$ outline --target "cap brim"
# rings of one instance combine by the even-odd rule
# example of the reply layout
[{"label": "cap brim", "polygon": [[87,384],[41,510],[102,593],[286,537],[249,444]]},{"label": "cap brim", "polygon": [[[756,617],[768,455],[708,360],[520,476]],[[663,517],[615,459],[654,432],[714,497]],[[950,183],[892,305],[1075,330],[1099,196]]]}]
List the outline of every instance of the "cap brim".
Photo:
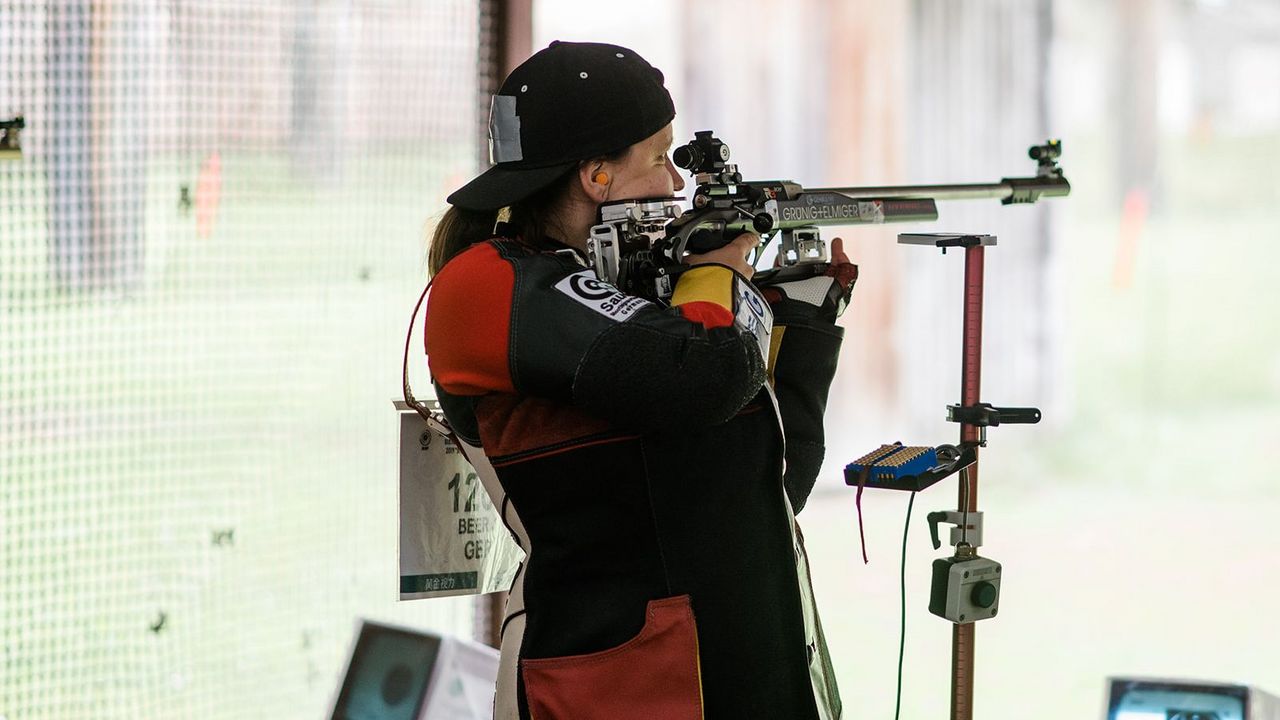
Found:
[{"label": "cap brim", "polygon": [[446,199],[450,204],[467,209],[483,211],[499,209],[519,201],[549,185],[575,165],[576,161],[546,167],[528,168],[515,168],[496,164],[450,195]]}]

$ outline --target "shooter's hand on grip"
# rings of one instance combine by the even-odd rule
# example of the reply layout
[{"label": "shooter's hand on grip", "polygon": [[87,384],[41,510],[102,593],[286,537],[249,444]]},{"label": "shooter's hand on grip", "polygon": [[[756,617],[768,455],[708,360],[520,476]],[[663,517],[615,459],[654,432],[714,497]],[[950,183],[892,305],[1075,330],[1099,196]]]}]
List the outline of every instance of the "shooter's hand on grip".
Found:
[{"label": "shooter's hand on grip", "polygon": [[687,265],[694,266],[704,264],[717,264],[726,266],[731,268],[749,280],[754,276],[754,269],[746,258],[760,245],[760,237],[753,233],[747,232],[739,235],[727,245],[704,253],[687,255],[684,261]]}]

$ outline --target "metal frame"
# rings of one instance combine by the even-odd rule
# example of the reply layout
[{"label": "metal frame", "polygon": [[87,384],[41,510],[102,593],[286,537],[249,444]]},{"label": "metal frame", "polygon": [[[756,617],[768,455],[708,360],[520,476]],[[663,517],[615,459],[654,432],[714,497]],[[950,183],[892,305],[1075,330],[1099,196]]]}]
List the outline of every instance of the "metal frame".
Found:
[{"label": "metal frame", "polygon": [[[514,68],[532,53],[532,0],[481,0],[478,9],[480,15],[478,56],[477,130],[479,139],[477,165],[482,168],[488,166],[488,120],[489,98],[496,92],[502,81]],[[501,632],[508,592],[497,592],[484,595],[476,595],[474,603],[475,615],[473,633],[476,640],[496,648],[500,646]]]}]

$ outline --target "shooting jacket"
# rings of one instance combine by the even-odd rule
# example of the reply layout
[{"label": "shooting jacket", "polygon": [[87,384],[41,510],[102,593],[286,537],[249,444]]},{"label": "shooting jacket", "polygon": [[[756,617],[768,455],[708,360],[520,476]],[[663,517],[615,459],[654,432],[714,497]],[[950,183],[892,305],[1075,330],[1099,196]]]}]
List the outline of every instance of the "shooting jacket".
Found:
[{"label": "shooting jacket", "polygon": [[499,720],[695,720],[840,718],[841,707],[814,602],[804,547],[793,510],[803,506],[823,458],[822,417],[843,331],[799,304],[766,306],[748,280],[723,265],[698,266],[680,275],[670,307],[626,295],[598,280],[578,252],[550,241],[535,245],[501,237],[473,245],[449,261],[434,280],[425,322],[429,364],[443,410],[525,557],[512,586],[503,627],[495,715]]}]

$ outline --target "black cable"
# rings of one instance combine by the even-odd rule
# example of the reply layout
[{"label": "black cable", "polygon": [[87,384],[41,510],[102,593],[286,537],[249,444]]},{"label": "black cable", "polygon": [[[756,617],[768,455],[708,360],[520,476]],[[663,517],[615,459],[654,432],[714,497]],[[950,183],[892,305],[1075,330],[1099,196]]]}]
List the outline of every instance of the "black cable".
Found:
[{"label": "black cable", "polygon": [[906,599],[905,575],[907,542],[912,508],[916,492],[913,491],[910,496],[904,528],[900,575],[901,600],[900,639],[895,710],[895,720],[899,718],[901,702],[904,652],[905,648]]}]

